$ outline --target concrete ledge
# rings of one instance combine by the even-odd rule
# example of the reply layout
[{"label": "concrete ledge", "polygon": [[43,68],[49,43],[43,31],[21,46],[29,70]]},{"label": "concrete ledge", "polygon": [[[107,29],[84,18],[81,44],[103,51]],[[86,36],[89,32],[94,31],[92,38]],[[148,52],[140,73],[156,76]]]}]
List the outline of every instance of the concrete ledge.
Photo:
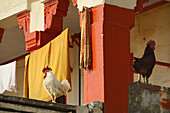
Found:
[{"label": "concrete ledge", "polygon": [[143,83],[137,83],[137,85],[141,88],[143,88],[155,91],[160,91],[161,87],[156,85],[147,84]]},{"label": "concrete ledge", "polygon": [[[159,88],[153,88],[152,85],[140,83],[131,83],[129,87],[129,113],[160,113],[159,98],[159,90],[157,90]],[[156,89],[156,90],[152,90],[155,89]]]},{"label": "concrete ledge", "polygon": [[49,111],[52,112],[59,112],[57,113],[64,112],[76,112],[77,106],[68,105],[57,103],[50,103],[48,102],[35,100],[31,99],[23,98],[19,97],[9,96],[0,95],[0,111],[9,110],[23,112],[37,112],[48,113]]},{"label": "concrete ledge", "polygon": [[140,83],[131,83],[129,87],[129,113],[170,113],[170,88],[163,87],[155,85]]}]

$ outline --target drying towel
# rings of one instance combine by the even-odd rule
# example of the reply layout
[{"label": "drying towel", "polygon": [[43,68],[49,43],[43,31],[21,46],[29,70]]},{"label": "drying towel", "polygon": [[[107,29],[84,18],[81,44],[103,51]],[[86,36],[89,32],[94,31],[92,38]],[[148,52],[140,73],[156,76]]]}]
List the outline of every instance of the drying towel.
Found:
[{"label": "drying towel", "polygon": [[67,79],[70,83],[71,81],[70,65],[69,56],[69,45],[68,43],[71,38],[70,34],[68,29],[67,29],[64,31],[57,37],[41,48],[33,53],[25,57],[25,68],[24,87],[24,95],[22,95],[26,98],[41,100],[46,101],[50,100],[51,98],[44,88],[43,85],[43,79],[44,73],[42,72],[43,68],[47,66],[51,68],[52,68],[52,72],[55,76],[60,82],[65,79]]},{"label": "drying towel", "polygon": [[30,16],[30,33],[36,31],[44,31],[44,3],[40,3],[42,2],[40,1],[35,2],[37,1],[33,2],[31,5]]},{"label": "drying towel", "polygon": [[13,62],[8,64],[2,65],[0,67],[0,94],[2,94],[5,90],[10,91],[15,91],[15,93],[17,93],[16,88],[16,61]]},{"label": "drying towel", "polygon": [[81,27],[81,42],[80,57],[80,69],[85,68],[89,68],[89,67],[91,64],[91,40],[90,35],[91,37],[90,30],[90,16],[89,9],[86,7],[84,7],[82,12],[81,13],[82,24]]}]

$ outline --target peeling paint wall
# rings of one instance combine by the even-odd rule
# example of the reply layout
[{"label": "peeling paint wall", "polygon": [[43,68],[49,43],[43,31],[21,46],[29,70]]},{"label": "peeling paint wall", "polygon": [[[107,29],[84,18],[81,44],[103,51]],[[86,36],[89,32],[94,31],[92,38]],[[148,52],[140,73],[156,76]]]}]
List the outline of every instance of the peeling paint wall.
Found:
[{"label": "peeling paint wall", "polygon": [[170,113],[170,88],[166,87],[162,87],[160,86],[147,84],[141,83],[131,83],[129,87],[129,113]]},{"label": "peeling paint wall", "polygon": [[[156,41],[156,47],[155,52],[156,60],[162,62],[170,63],[170,19],[170,14],[169,16],[170,8],[170,3],[163,5],[153,9],[137,15],[135,17],[135,27],[131,30],[130,34],[131,52],[133,52],[135,57],[142,57],[146,44],[148,40],[152,39]],[[170,68],[163,66],[156,65],[150,78],[149,79],[150,83],[152,84],[164,86],[170,86]],[[138,77],[135,73],[134,77],[134,81],[138,80]]]}]

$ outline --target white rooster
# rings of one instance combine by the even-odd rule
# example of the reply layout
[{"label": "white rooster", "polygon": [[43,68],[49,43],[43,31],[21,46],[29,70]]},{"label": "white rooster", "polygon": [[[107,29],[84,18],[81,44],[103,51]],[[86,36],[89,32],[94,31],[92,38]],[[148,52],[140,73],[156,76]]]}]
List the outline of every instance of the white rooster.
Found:
[{"label": "white rooster", "polygon": [[51,97],[52,98],[52,102],[55,102],[56,98],[61,97],[59,96],[67,95],[68,92],[71,91],[70,82],[69,84],[68,80],[63,80],[61,83],[59,82],[51,71],[53,70],[47,66],[46,69],[44,66],[43,73],[45,74],[44,78],[43,85],[46,90]]}]

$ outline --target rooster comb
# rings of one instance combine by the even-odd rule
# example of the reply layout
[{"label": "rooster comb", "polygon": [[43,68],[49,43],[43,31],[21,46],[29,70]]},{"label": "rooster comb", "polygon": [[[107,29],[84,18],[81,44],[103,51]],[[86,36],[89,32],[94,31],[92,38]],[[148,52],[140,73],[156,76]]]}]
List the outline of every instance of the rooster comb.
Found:
[{"label": "rooster comb", "polygon": [[156,45],[155,41],[153,40],[149,40],[148,42],[147,40],[147,45],[152,44]]},{"label": "rooster comb", "polygon": [[51,68],[47,66],[46,68],[44,67],[42,71],[43,73],[47,70],[53,70]]}]

